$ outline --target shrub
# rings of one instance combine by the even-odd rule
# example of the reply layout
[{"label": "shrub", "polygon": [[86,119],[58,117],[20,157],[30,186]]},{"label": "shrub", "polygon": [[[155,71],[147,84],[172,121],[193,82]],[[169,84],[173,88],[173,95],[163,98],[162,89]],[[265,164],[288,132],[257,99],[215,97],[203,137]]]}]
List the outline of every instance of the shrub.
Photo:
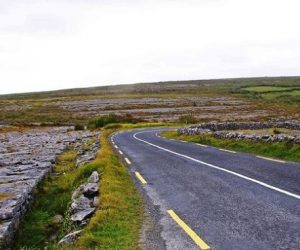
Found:
[{"label": "shrub", "polygon": [[108,124],[103,128],[106,129],[118,129],[122,128],[122,125],[117,123],[112,123],[114,124]]},{"label": "shrub", "polygon": [[281,131],[279,129],[275,128],[273,130],[274,135],[275,134],[281,134]]},{"label": "shrub", "polygon": [[89,127],[92,128],[100,128],[104,127],[109,124],[126,123],[136,123],[143,120],[141,120],[136,118],[129,114],[122,115],[111,114],[107,115],[104,115],[93,118],[89,121]]},{"label": "shrub", "polygon": [[85,129],[84,125],[80,124],[75,124],[74,129],[75,131],[84,130]]},{"label": "shrub", "polygon": [[113,123],[117,123],[118,121],[117,116],[114,114],[110,114],[108,115],[104,115],[93,118],[89,121],[89,127],[94,128],[101,128],[108,124]]},{"label": "shrub", "polygon": [[192,123],[196,123],[197,121],[197,119],[192,115],[184,115],[179,117],[179,122],[187,124]]}]

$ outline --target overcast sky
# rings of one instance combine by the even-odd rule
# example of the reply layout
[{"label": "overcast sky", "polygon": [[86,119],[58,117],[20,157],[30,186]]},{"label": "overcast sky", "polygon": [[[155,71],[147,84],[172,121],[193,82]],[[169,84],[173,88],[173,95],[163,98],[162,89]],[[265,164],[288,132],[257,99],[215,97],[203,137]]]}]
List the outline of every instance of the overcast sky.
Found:
[{"label": "overcast sky", "polygon": [[300,0],[294,0],[142,0],[0,0],[0,93],[10,93],[115,84],[172,80],[258,76],[277,76],[300,75]]}]

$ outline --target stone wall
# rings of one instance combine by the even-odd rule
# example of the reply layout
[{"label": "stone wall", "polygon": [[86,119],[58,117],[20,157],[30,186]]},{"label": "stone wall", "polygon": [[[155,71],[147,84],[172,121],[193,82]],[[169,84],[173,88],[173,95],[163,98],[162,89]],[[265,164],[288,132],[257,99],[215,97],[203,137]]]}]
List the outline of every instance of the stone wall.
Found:
[{"label": "stone wall", "polygon": [[[61,127],[57,128],[53,128],[33,129],[26,132],[18,132],[0,133],[0,195],[2,196],[0,200],[0,249],[2,249],[11,242],[19,224],[20,220],[26,211],[32,200],[34,191],[37,185],[52,169],[55,163],[56,157],[62,153],[70,144],[79,150],[89,139],[98,135],[98,133],[87,131],[70,131],[70,127]],[[82,152],[80,155],[80,163],[91,160],[94,156],[99,146],[98,141],[93,148],[93,152]]]},{"label": "stone wall", "polygon": [[[291,121],[287,121],[285,122],[245,122],[239,123],[235,122],[231,123],[208,123],[196,125],[191,126],[178,129],[179,134],[192,135],[209,134],[213,134],[215,137],[220,138],[233,139],[242,140],[240,139],[259,141],[274,142],[278,142],[287,141],[300,144],[300,123]],[[254,132],[251,134],[247,134],[240,132],[230,132],[225,130],[243,130],[247,129],[251,130],[264,129],[268,128],[282,128],[294,130],[299,130],[299,134],[294,136],[289,135],[285,134],[277,134],[273,135],[269,134],[263,135],[258,135]]]}]

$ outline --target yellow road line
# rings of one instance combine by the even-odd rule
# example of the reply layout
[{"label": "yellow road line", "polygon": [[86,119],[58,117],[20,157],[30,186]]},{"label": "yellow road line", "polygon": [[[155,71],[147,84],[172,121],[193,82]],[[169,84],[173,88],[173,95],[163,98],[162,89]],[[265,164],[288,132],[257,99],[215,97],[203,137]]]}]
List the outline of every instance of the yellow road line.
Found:
[{"label": "yellow road line", "polygon": [[119,152],[122,156],[123,154],[123,153],[120,149]]},{"label": "yellow road line", "polygon": [[221,149],[219,147],[220,152],[221,151],[232,153],[236,153],[236,152],[231,150]]},{"label": "yellow road line", "polygon": [[167,210],[167,212],[176,223],[186,232],[195,243],[196,245],[200,247],[201,250],[207,250],[211,248],[194,232],[184,221],[180,219],[176,213],[172,210]]},{"label": "yellow road line", "polygon": [[203,144],[197,143],[196,144],[202,147],[208,147],[208,146]]},{"label": "yellow road line", "polygon": [[135,172],[136,177],[141,181],[141,183],[145,185],[146,183],[147,185],[147,182],[142,176],[139,172]]},{"label": "yellow road line", "polygon": [[281,163],[287,163],[285,161],[281,160],[279,160],[271,158],[260,156],[256,156],[256,157],[267,160]]},{"label": "yellow road line", "polygon": [[125,157],[125,160],[127,164],[131,164],[130,160],[129,159]]}]

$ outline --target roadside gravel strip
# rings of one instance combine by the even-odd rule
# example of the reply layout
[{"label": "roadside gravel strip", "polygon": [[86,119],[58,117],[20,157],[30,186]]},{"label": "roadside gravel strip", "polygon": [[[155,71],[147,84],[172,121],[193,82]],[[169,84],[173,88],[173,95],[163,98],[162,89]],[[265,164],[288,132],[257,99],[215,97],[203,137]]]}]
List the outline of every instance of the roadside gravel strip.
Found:
[{"label": "roadside gravel strip", "polygon": [[115,145],[121,149],[123,153],[122,157],[131,163],[129,167],[132,176],[138,180],[137,185],[141,186],[142,190],[155,207],[159,208],[153,216],[161,229],[160,236],[165,241],[165,247],[161,249],[275,249],[299,249],[300,243],[300,164],[289,162],[273,161],[269,159],[259,158],[254,155],[231,151],[223,151],[213,147],[206,147],[192,143],[185,143],[160,137],[158,129],[134,131],[119,133],[114,136]]}]

